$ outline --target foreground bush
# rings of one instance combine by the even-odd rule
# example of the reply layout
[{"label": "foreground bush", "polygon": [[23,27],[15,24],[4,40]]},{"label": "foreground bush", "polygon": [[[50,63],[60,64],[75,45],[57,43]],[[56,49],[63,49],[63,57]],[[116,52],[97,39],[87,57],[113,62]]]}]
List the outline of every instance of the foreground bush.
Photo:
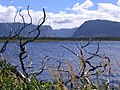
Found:
[{"label": "foreground bush", "polygon": [[[86,77],[80,77],[80,79],[82,79],[84,83],[84,85],[78,86],[76,81],[76,77],[73,75],[75,74],[71,72],[73,71],[69,71],[69,74],[70,72],[72,78],[72,82],[74,86],[74,88],[70,88],[66,86],[65,85],[64,81],[62,81],[63,78],[59,76],[60,72],[55,69],[51,69],[53,70],[49,72],[53,75],[50,75],[54,78],[55,82],[54,83],[48,82],[39,82],[39,81],[36,77],[32,76],[29,80],[28,87],[30,88],[26,88],[26,85],[23,79],[25,78],[23,77],[18,74],[19,72],[18,73],[17,68],[16,66],[12,66],[11,64],[6,62],[6,60],[2,60],[1,62],[0,60],[0,89],[3,90],[119,90],[118,88],[112,87],[110,89],[109,85],[107,85],[103,79],[101,82],[102,84],[98,86],[98,84],[97,83],[93,83],[91,84],[86,81]],[[96,76],[98,76],[98,72],[97,71]],[[54,75],[56,74],[57,76]],[[53,72],[54,70],[54,74]],[[113,88],[115,89],[112,89]]]},{"label": "foreground bush", "polygon": [[[15,66],[11,66],[11,64],[6,62],[6,60],[2,60],[0,63],[0,89],[3,90],[26,90],[26,85],[23,79],[25,78],[21,76],[18,74],[21,74],[17,71],[17,67]],[[29,84],[28,88],[29,86],[29,90],[54,90],[54,88],[52,84],[53,83],[47,82],[39,82],[36,77],[32,76],[29,80],[28,86]]]}]

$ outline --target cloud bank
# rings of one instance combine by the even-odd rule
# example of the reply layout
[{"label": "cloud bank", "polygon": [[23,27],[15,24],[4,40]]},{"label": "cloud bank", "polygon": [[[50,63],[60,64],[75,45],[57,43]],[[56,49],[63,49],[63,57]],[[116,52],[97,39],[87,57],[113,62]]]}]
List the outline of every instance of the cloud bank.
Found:
[{"label": "cloud bank", "polygon": [[[81,3],[77,3],[72,7],[66,7],[66,10],[68,10],[72,13],[68,13],[64,11],[59,11],[59,13],[46,12],[47,16],[46,21],[46,23],[44,24],[51,25],[53,29],[66,28],[70,28],[79,27],[84,21],[97,19],[108,20],[116,21],[120,22],[120,0],[117,0],[119,1],[115,3],[117,4],[107,3],[97,3],[97,8],[96,10],[92,10],[91,7],[94,7],[94,3],[90,0],[86,0],[84,3],[80,4]],[[17,7],[12,6],[8,6],[8,7],[0,5],[0,22],[13,22],[14,18],[15,15],[19,6]],[[33,24],[37,24],[39,20],[43,15],[43,12],[41,11],[35,11],[30,9],[30,15],[32,16],[33,20]],[[24,17],[26,22],[28,23],[30,20],[27,14],[27,10],[22,10],[22,12],[21,12]],[[16,21],[17,22],[21,22],[21,17],[17,16]]]}]

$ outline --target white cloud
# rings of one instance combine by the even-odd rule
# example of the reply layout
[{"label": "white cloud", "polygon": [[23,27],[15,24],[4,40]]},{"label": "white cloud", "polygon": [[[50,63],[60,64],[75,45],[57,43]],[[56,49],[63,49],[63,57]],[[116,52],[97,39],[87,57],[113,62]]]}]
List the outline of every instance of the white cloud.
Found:
[{"label": "white cloud", "polygon": [[[65,13],[60,13],[51,15],[52,17],[56,17],[56,19],[52,19],[53,21],[57,21],[52,24],[55,25],[54,28],[60,28],[61,25],[62,28],[66,27],[70,28],[73,27],[77,27],[81,25],[84,21],[98,19],[106,20],[119,21],[120,23],[120,6],[112,4],[113,3],[100,3],[96,4],[98,5],[98,8],[95,10],[90,10],[88,9],[94,5],[94,3],[89,0],[87,0],[82,4],[77,3],[71,8],[65,8],[68,10],[72,10],[73,12],[77,12],[75,13],[70,13],[70,14],[63,12]],[[63,24],[60,24],[60,19],[62,23],[63,20],[66,20],[67,18],[67,21],[71,21],[69,23],[67,22],[68,23],[63,22]]]},{"label": "white cloud", "polygon": [[22,9],[24,7],[22,6],[18,6],[17,9]]},{"label": "white cloud", "polygon": [[120,0],[118,0],[117,5],[120,5]]},{"label": "white cloud", "polygon": [[[86,9],[87,9],[94,5],[92,1],[91,0],[87,0],[82,4],[80,6],[81,8]],[[76,5],[76,6],[80,7],[77,5]]]},{"label": "white cloud", "polygon": [[[14,20],[15,14],[16,16],[17,8],[13,6],[5,7],[7,6],[5,6],[0,5],[0,22],[13,22]],[[33,19],[33,23],[36,24],[37,24],[40,18],[42,18],[43,14],[43,12],[42,11],[38,11],[36,12],[32,10],[29,10],[30,14],[31,15]],[[29,18],[27,10],[22,10],[21,13],[24,17],[25,18],[25,22],[27,23],[30,22],[30,18]],[[19,13],[16,18],[16,22],[21,22],[22,20],[22,19],[19,15]]]},{"label": "white cloud", "polygon": [[79,12],[84,11],[86,9],[88,9],[94,5],[94,3],[92,1],[88,0],[85,1],[85,2],[81,4],[77,3],[73,6],[72,10]]},{"label": "white cloud", "polygon": [[14,17],[15,13],[17,10],[14,6],[10,6],[8,7],[0,5],[0,22],[6,22],[11,21],[14,19],[13,15]]},{"label": "white cloud", "polygon": [[100,10],[102,12],[106,12],[110,14],[110,13],[113,14],[117,12],[118,13],[120,13],[120,7],[116,5],[109,3],[98,3],[98,10]]},{"label": "white cloud", "polygon": [[[91,7],[95,4],[92,1],[88,0],[85,1],[85,2],[81,4],[77,3],[71,8],[67,8],[67,10],[71,10],[71,13],[68,13],[64,11],[60,11],[59,13],[46,12],[47,16],[47,18],[45,24],[49,24],[53,27],[52,28],[56,29],[61,28],[70,28],[79,27],[84,21],[98,19],[117,21],[119,21],[120,23],[120,6],[116,4],[117,5],[115,5],[111,3],[98,3],[97,5],[97,9],[95,10],[91,10],[90,7]],[[8,7],[0,5],[0,22],[13,22],[14,17],[18,8],[13,6],[10,6]],[[38,11],[30,10],[30,15],[31,15],[33,20],[33,24],[37,24],[39,20],[43,15],[43,12],[42,11]],[[30,20],[27,13],[27,10],[24,10],[21,12],[24,17],[26,22],[29,22]],[[21,21],[21,17],[17,16],[16,20],[18,23],[18,21],[20,22]]]},{"label": "white cloud", "polygon": [[[67,8],[68,10],[72,10],[77,13],[75,15],[76,18],[73,17],[73,23],[75,21],[74,25],[75,24],[77,26],[81,24],[83,22],[87,20],[101,19],[106,20],[119,21],[120,23],[120,6],[112,4],[113,3],[100,3],[96,4],[98,5],[98,8],[95,10],[90,10],[89,8],[95,4],[93,3],[89,0],[87,0],[82,4],[77,3],[71,8]],[[89,6],[86,8],[84,7],[85,5],[86,2],[89,2],[89,4],[86,4],[87,5]]]}]

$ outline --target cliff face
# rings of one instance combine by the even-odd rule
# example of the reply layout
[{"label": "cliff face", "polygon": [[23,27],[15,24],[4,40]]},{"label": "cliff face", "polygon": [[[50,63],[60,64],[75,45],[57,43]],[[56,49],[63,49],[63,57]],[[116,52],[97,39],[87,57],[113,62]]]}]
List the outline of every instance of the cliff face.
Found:
[{"label": "cliff face", "polygon": [[73,37],[102,37],[100,36],[105,37],[120,37],[120,22],[117,22],[105,20],[89,20],[91,21],[87,21],[82,24],[75,32],[73,35]]},{"label": "cliff face", "polygon": [[[0,23],[0,37],[5,37],[3,36],[7,37],[8,36],[10,31],[14,32],[17,31],[17,30],[22,28],[23,26],[23,24],[21,23]],[[41,32],[39,37],[55,37],[55,35],[53,29],[49,26],[45,25],[47,26],[42,26],[40,29]],[[24,36],[23,37],[29,32],[33,30],[37,27],[37,25],[33,25],[33,24],[29,26],[22,30],[22,33],[21,31],[20,36]],[[30,34],[28,37],[34,37],[36,35],[37,31],[35,32]]]},{"label": "cliff face", "polygon": [[54,31],[51,26],[46,25],[44,26],[43,26],[40,28],[41,32],[40,36],[43,37],[55,37],[55,35]]}]

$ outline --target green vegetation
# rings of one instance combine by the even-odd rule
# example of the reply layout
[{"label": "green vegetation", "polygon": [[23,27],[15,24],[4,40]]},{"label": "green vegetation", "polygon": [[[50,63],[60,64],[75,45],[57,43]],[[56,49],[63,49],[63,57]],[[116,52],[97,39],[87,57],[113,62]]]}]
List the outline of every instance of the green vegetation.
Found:
[{"label": "green vegetation", "polygon": [[[69,75],[70,73],[72,84],[73,82],[73,86],[74,88],[72,89],[71,87],[71,89],[65,86],[63,79],[63,77],[61,77],[60,72],[55,68],[54,68],[49,71],[52,78],[53,78],[54,82],[55,83],[51,82],[39,82],[37,78],[33,76],[30,78],[28,79],[30,79],[28,85],[29,89],[25,87],[27,86],[26,85],[23,79],[17,75],[17,68],[16,66],[12,66],[9,62],[8,64],[5,59],[1,61],[0,62],[0,89],[3,90],[69,90],[69,89],[71,90],[119,90],[119,87],[115,88],[116,87],[111,87],[107,84],[106,84],[104,80],[101,80],[101,82],[93,83],[88,83],[88,82],[85,76],[80,76],[79,78],[83,81],[83,85],[78,86],[80,85],[79,84],[76,80],[76,78],[73,70],[71,65],[67,62],[66,64],[68,69]],[[98,78],[100,73],[99,71],[96,71],[96,77]],[[101,85],[98,84],[101,83]]]},{"label": "green vegetation", "polygon": [[[26,85],[23,79],[22,77],[21,79],[21,77],[17,75],[17,68],[16,66],[12,66],[9,62],[8,64],[5,59],[1,61],[0,62],[0,89],[3,90],[26,90]],[[54,88],[53,84],[49,82],[42,82],[40,83],[37,79],[36,77],[32,76],[29,81],[28,86],[29,84],[28,88],[29,86],[30,90],[53,90]]]}]

